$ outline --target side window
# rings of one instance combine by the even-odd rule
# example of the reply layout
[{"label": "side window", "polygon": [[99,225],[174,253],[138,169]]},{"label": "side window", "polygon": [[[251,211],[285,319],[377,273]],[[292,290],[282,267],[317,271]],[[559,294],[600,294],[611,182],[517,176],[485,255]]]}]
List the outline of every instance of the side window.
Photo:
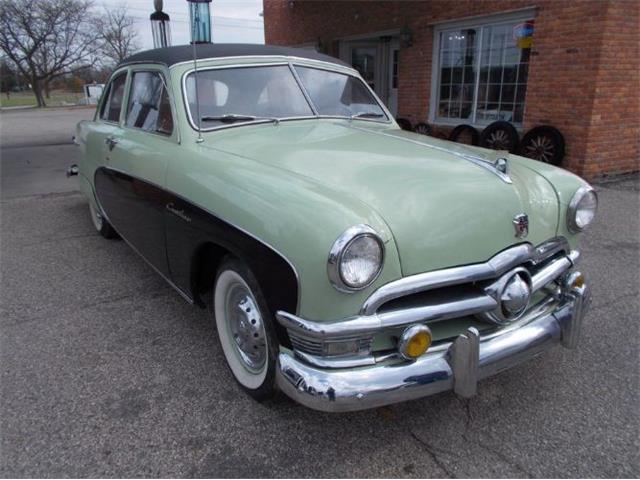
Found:
[{"label": "side window", "polygon": [[115,122],[119,121],[126,81],[127,73],[122,73],[112,80],[105,94],[107,100],[103,103],[100,118],[107,121]]},{"label": "side window", "polygon": [[157,72],[135,72],[132,79],[126,121],[126,126],[141,129],[145,131],[167,135],[171,134],[173,130],[173,122],[169,98],[162,76]]}]

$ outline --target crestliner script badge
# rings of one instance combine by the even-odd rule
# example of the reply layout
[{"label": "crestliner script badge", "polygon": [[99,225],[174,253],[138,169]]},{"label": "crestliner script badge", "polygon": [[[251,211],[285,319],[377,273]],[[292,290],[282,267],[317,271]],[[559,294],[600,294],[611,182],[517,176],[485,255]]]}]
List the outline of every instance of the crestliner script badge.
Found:
[{"label": "crestliner script badge", "polygon": [[186,215],[183,210],[177,209],[175,208],[173,203],[170,203],[166,205],[166,209],[170,212],[187,222],[191,222],[191,218]]},{"label": "crestliner script badge", "polygon": [[523,238],[528,235],[529,225],[528,214],[522,213],[514,216],[513,222],[515,230],[515,236],[518,238]]}]

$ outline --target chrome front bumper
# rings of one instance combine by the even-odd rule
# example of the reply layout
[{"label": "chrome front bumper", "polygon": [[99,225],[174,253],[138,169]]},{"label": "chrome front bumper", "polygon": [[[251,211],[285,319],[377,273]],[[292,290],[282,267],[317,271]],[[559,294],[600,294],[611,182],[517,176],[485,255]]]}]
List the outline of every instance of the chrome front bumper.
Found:
[{"label": "chrome front bumper", "polygon": [[536,356],[553,345],[560,343],[567,348],[574,348],[577,344],[581,323],[590,301],[590,294],[587,283],[580,287],[571,289],[551,308],[530,316],[525,323],[519,323],[485,336],[480,336],[475,328],[471,328],[452,343],[435,347],[413,362],[385,363],[351,369],[326,369],[313,366],[297,358],[293,352],[282,348],[278,360],[277,382],[281,390],[293,399],[306,406],[320,411],[351,411],[372,408],[427,396],[448,390],[454,390],[459,396],[468,397],[475,395],[479,380],[498,373]]}]

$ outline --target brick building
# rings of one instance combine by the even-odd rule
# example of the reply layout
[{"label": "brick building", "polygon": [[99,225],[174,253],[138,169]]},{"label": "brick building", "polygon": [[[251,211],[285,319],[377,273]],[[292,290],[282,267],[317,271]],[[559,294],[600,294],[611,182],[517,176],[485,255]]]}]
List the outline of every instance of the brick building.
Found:
[{"label": "brick building", "polygon": [[566,141],[566,155],[562,165],[589,179],[639,170],[640,156],[640,1],[486,0],[354,1],[264,0],[265,43],[311,48],[339,57],[355,66],[396,116],[409,119],[412,123],[427,122],[441,134],[460,124],[470,124],[480,130],[497,119],[509,120],[522,134],[537,125],[551,124],[561,131]]}]

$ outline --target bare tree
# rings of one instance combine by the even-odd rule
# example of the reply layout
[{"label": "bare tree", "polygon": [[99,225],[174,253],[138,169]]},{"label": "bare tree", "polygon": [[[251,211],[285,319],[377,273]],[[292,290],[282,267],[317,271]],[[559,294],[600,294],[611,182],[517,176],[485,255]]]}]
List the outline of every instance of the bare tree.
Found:
[{"label": "bare tree", "polygon": [[98,30],[100,34],[102,42],[101,54],[113,62],[117,64],[132,54],[139,49],[138,40],[138,33],[135,27],[135,19],[128,12],[126,6],[122,5],[112,9],[105,9],[105,14],[101,17],[97,23]]},{"label": "bare tree", "polygon": [[0,48],[15,65],[19,71],[30,83],[39,107],[46,106],[43,90],[47,90],[51,80],[67,73],[72,73],[86,67],[89,59],[100,47],[99,36],[91,11],[92,3],[88,0],[0,0]]}]

